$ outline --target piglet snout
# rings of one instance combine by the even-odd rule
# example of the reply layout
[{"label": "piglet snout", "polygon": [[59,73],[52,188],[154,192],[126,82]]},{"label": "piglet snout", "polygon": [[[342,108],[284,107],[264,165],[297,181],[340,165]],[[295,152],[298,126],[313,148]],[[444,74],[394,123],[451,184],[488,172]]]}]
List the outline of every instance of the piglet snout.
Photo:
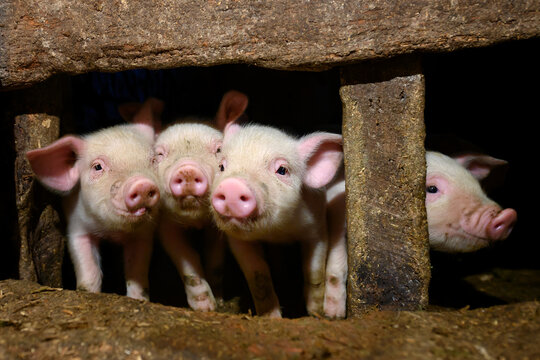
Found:
[{"label": "piglet snout", "polygon": [[212,195],[212,204],[215,210],[220,214],[224,216],[238,218],[246,218],[253,214],[257,208],[257,201],[255,195],[245,182],[236,178],[228,178],[221,182]]},{"label": "piglet snout", "polygon": [[517,212],[513,209],[509,208],[503,210],[495,216],[489,224],[487,230],[488,237],[492,240],[503,240],[507,238],[511,232],[515,223],[517,220]]},{"label": "piglet snout", "polygon": [[158,202],[160,197],[159,190],[156,184],[149,179],[142,177],[134,177],[129,180],[125,187],[124,196],[124,200],[128,211],[133,213],[144,212],[145,209],[154,207]]},{"label": "piglet snout", "polygon": [[169,186],[174,197],[182,197],[190,195],[195,196],[202,196],[208,191],[208,179],[200,168],[192,164],[187,164],[179,167],[173,174],[170,179]]}]

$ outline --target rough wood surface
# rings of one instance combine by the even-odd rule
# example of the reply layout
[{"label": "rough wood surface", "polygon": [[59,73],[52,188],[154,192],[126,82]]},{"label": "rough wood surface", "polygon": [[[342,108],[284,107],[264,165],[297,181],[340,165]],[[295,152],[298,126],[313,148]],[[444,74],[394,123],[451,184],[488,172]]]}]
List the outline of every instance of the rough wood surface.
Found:
[{"label": "rough wood surface", "polygon": [[425,164],[423,111],[424,107],[424,81],[416,59],[403,59],[399,61],[375,62],[361,66],[345,68],[342,73],[343,127],[346,172],[347,198],[349,273],[348,286],[348,315],[353,317],[372,305],[390,309],[414,309],[425,307],[429,301],[427,295],[430,275],[428,249],[427,223],[425,219]]},{"label": "rough wood surface", "polygon": [[449,51],[461,48],[483,46],[507,40],[540,37],[540,3],[536,1],[481,1],[477,0],[451,1],[408,0],[392,1],[351,0],[345,1],[288,1],[255,2],[246,0],[231,0],[196,2],[186,0],[176,1],[68,1],[5,0],[0,5],[0,84],[3,89],[25,86],[41,81],[56,73],[80,73],[92,71],[117,71],[136,68],[170,68],[184,66],[206,66],[229,63],[242,63],[280,69],[321,69],[367,59],[387,57],[419,51]]},{"label": "rough wood surface", "polygon": [[16,199],[20,244],[19,277],[25,280],[38,281],[43,284],[51,286],[62,286],[62,264],[64,244],[64,239],[59,215],[51,205],[51,198],[37,182],[25,156],[26,151],[46,146],[56,140],[59,135],[60,118],[46,114],[28,114],[15,116],[14,133],[16,150],[15,169]]}]

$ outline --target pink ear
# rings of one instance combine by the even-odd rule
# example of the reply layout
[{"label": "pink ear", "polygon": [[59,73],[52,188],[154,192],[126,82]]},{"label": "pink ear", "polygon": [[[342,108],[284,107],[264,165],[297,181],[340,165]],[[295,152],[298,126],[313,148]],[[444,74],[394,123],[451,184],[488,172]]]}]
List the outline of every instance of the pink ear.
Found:
[{"label": "pink ear", "polygon": [[78,157],[84,149],[85,145],[85,141],[78,137],[68,135],[63,137],[52,144],[43,148],[26,152],[26,156],[37,178],[46,186],[54,190],[65,192],[69,191],[78,183],[80,174],[78,169],[75,163]]},{"label": "pink ear", "polygon": [[149,126],[157,132],[161,132],[161,117],[164,107],[164,102],[156,98],[150,97],[143,104],[133,103],[125,103],[118,106],[118,110],[123,119],[128,122],[136,124],[141,124]]},{"label": "pink ear", "polygon": [[507,161],[495,158],[488,155],[480,154],[468,153],[452,156],[455,160],[468,170],[478,180],[482,180],[486,178],[491,172],[495,168],[507,164]]},{"label": "pink ear", "polygon": [[318,132],[306,136],[300,139],[298,146],[298,152],[301,158],[306,162],[307,166],[306,173],[304,177],[304,183],[313,188],[319,188],[327,185],[333,179],[341,164],[343,159],[342,136],[337,134]]},{"label": "pink ear", "polygon": [[121,117],[127,122],[132,122],[132,120],[137,112],[139,111],[142,106],[142,104],[135,102],[131,102],[127,103],[123,103],[119,105],[118,106],[118,111]]},{"label": "pink ear", "polygon": [[241,128],[241,126],[240,125],[233,122],[226,124],[224,131],[223,129],[224,137],[228,137],[233,135],[238,132]]},{"label": "pink ear", "polygon": [[247,107],[248,103],[248,97],[244,94],[235,90],[231,90],[226,93],[223,97],[216,115],[216,124],[218,128],[223,131],[229,123],[236,122],[244,112]]}]

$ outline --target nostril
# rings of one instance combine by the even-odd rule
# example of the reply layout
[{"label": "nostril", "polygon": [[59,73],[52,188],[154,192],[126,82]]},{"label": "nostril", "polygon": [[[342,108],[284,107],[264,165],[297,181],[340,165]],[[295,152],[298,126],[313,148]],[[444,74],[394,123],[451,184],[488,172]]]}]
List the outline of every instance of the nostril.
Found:
[{"label": "nostril", "polygon": [[197,177],[197,179],[196,177],[194,181],[197,183],[202,183],[203,182],[202,179]]},{"label": "nostril", "polygon": [[221,194],[217,194],[216,197],[218,199],[224,201],[226,200],[226,196],[224,194],[220,193]]},{"label": "nostril", "polygon": [[251,200],[250,199],[248,196],[242,195],[241,194],[240,199],[243,203],[244,202]]}]

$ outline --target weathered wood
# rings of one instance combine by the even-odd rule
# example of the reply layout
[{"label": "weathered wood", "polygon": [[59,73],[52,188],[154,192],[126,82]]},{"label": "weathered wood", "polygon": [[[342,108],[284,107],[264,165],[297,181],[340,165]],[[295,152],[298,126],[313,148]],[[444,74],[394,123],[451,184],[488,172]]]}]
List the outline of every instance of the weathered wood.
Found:
[{"label": "weathered wood", "polygon": [[377,306],[388,309],[419,309],[428,304],[428,287],[430,275],[427,226],[424,201],[425,197],[425,159],[424,142],[425,132],[423,120],[424,100],[424,80],[417,61],[413,59],[400,59],[392,61],[373,62],[343,69],[340,93],[343,104],[343,129],[346,171],[349,265],[348,292],[348,316],[356,316],[368,307]]},{"label": "weathered wood", "polygon": [[[41,214],[37,214],[39,220],[35,219],[36,208],[34,190],[37,185],[31,169],[25,156],[26,151],[45,146],[57,139],[59,135],[59,118],[45,114],[28,114],[15,117],[15,127],[14,127],[16,150],[15,171],[16,193],[16,202],[18,214],[20,245],[19,275],[21,279],[34,281],[38,281],[40,271],[53,272],[53,269],[43,269],[40,263],[41,256],[49,257],[52,255],[46,251],[39,253],[35,252],[41,247],[39,241],[43,232],[42,228],[54,227],[54,219],[59,217],[50,209]],[[53,246],[54,240],[45,235],[43,239],[47,241],[45,248]],[[59,239],[63,243],[61,235]],[[36,232],[36,223],[38,228]],[[62,258],[60,255],[60,263]]]},{"label": "weathered wood", "polygon": [[20,279],[36,281],[49,286],[58,287],[62,286],[62,267],[65,240],[63,234],[64,227],[59,215],[60,205],[58,196],[43,188],[36,180],[24,153],[30,150],[47,146],[58,138],[60,133],[60,117],[55,114],[61,114],[63,87],[66,83],[61,79],[51,79],[51,80],[27,90],[15,92],[10,95],[12,106],[10,113],[14,118],[15,163],[15,180],[16,204],[18,223],[18,234],[20,246],[19,269],[19,275]]},{"label": "weathered wood", "polygon": [[206,66],[230,63],[243,63],[278,69],[311,69],[320,70],[361,60],[388,57],[420,51],[450,51],[462,48],[484,46],[507,40],[540,37],[540,2],[527,0],[509,1],[498,0],[490,1],[468,0],[455,1],[403,0],[294,1],[286,0],[255,2],[246,0],[194,1],[68,1],[4,0],[0,5],[0,84],[3,89],[27,86],[41,81],[56,73],[80,73],[92,71],[116,71],[138,68],[169,68],[185,66]]}]

